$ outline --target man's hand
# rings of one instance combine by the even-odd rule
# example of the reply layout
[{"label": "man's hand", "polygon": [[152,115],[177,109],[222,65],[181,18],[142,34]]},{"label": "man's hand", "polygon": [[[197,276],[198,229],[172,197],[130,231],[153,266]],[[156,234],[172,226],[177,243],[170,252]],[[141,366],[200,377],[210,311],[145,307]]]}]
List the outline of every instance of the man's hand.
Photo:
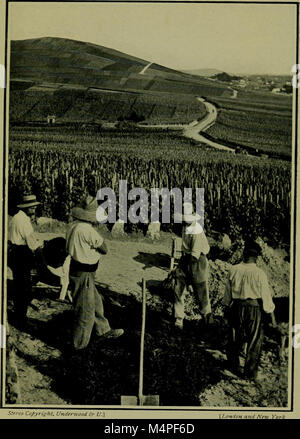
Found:
[{"label": "man's hand", "polygon": [[105,242],[104,241],[100,247],[97,247],[96,251],[100,253],[101,254],[105,254],[103,255],[107,254],[108,250]]}]

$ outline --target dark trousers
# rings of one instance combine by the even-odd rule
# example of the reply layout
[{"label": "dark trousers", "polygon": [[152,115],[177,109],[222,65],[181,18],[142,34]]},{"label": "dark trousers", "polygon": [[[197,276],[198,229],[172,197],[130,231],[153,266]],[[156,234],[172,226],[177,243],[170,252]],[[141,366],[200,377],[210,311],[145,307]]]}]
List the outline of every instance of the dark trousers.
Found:
[{"label": "dark trousers", "polygon": [[256,378],[258,369],[262,346],[263,337],[261,304],[256,300],[247,299],[245,300],[234,300],[229,315],[229,323],[230,325],[229,338],[227,350],[227,358],[230,365],[233,369],[239,368],[239,354],[244,344],[247,343],[247,348],[244,369],[244,376],[247,378]]},{"label": "dark trousers", "polygon": [[26,322],[27,308],[32,299],[32,291],[31,270],[34,264],[32,251],[26,245],[11,245],[9,249],[8,265],[9,265],[13,273],[14,287],[13,295],[14,309],[16,323],[21,325]]}]

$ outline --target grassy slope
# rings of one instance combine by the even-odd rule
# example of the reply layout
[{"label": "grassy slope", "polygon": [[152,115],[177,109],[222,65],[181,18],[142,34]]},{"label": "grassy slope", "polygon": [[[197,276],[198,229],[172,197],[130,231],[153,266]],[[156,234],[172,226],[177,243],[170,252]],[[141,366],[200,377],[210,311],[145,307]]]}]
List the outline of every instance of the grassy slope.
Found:
[{"label": "grassy slope", "polygon": [[[61,38],[52,38],[49,37],[29,40],[12,41],[11,50],[11,79],[30,78],[38,82],[48,81],[53,82],[64,82],[78,84],[87,84],[97,86],[102,86],[108,76],[119,82],[119,87],[124,89],[121,79],[129,77],[133,74],[139,73],[149,62],[118,51],[93,44]],[[151,79],[158,77],[165,80],[179,81],[178,88],[185,83],[203,86],[212,84],[208,81],[203,79],[199,80],[191,75],[156,64],[152,64],[147,74],[134,77],[137,81],[135,87],[143,90],[145,76]],[[225,86],[213,87],[220,90],[219,94],[226,90]]]}]

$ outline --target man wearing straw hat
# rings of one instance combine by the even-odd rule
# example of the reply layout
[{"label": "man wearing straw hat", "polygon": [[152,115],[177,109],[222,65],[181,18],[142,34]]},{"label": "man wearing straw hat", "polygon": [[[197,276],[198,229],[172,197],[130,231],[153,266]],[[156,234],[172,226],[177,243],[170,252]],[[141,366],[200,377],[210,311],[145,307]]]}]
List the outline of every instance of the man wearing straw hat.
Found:
[{"label": "man wearing straw hat", "polygon": [[[212,320],[211,313],[211,308],[208,287],[208,278],[209,268],[208,261],[206,256],[210,249],[205,233],[199,222],[200,216],[194,212],[192,203],[186,201],[183,205],[183,215],[177,214],[177,218],[182,221],[183,225],[182,236],[182,256],[179,262],[179,266],[183,271],[185,275],[185,280],[186,286],[192,286],[193,291],[200,307],[200,311],[205,324],[209,324]],[[178,329],[183,329],[184,309],[184,287],[180,294],[175,295],[174,311],[175,325]]]},{"label": "man wearing straw hat", "polygon": [[66,247],[67,251],[71,257],[70,270],[70,283],[72,294],[74,314],[73,347],[77,350],[83,349],[88,346],[93,328],[95,329],[97,335],[107,338],[116,338],[120,336],[124,333],[123,329],[111,329],[108,321],[104,315],[103,303],[102,298],[95,285],[95,273],[98,267],[101,253],[104,256],[107,252],[106,244],[101,236],[92,225],[106,221],[105,220],[104,210],[99,206],[95,198],[89,196],[83,204],[72,209],[71,214],[75,221],[71,225],[67,233],[66,241]]},{"label": "man wearing straw hat", "polygon": [[36,195],[25,195],[21,203],[17,205],[19,211],[12,219],[10,227],[9,239],[10,243],[9,250],[9,265],[13,272],[14,284],[14,302],[15,324],[22,328],[26,326],[27,320],[26,318],[28,306],[32,298],[32,293],[31,270],[34,265],[34,252],[37,248],[42,246],[44,243],[34,237],[34,230],[32,224],[32,220],[35,215],[36,207],[41,203],[36,200]]}]

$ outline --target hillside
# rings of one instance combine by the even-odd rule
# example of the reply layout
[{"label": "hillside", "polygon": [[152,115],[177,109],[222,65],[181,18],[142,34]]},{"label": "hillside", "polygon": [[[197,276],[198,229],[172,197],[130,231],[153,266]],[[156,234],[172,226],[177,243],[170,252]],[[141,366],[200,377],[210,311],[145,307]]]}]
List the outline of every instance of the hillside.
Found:
[{"label": "hillside", "polygon": [[11,123],[46,122],[48,115],[55,115],[56,123],[90,122],[99,124],[103,121],[113,122],[133,119],[153,123],[187,123],[204,116],[205,108],[195,97],[200,96],[231,96],[232,92],[226,85],[222,85],[181,72],[105,47],[89,43],[60,38],[45,37],[36,39],[11,41],[10,80],[10,119]]},{"label": "hillside", "polygon": [[35,39],[11,41],[11,72],[12,89],[26,89],[35,84],[48,83],[66,85],[75,84],[87,87],[95,87],[107,89],[126,90],[145,90],[193,94],[202,94],[221,95],[226,91],[226,87],[213,84],[209,81],[181,72],[108,48],[90,43],[61,38],[45,37]]}]

